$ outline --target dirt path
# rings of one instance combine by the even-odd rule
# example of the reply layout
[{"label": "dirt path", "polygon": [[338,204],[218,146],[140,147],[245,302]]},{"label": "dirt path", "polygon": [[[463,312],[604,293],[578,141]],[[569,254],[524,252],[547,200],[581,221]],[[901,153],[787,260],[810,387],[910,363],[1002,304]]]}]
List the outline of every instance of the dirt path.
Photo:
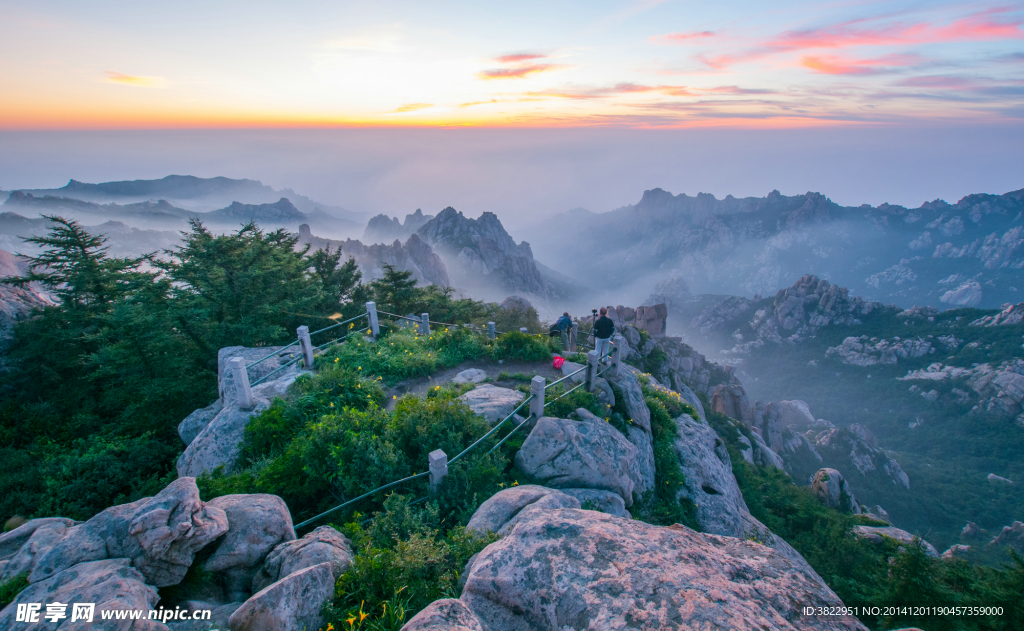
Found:
[{"label": "dirt path", "polygon": [[472,368],[483,370],[495,385],[509,388],[513,388],[523,382],[510,379],[499,380],[499,375],[504,372],[510,374],[520,373],[532,376],[537,375],[545,377],[549,382],[562,377],[561,371],[554,369],[551,360],[540,362],[507,361],[501,364],[491,360],[471,360],[454,367],[442,370],[428,376],[410,379],[401,382],[385,390],[388,395],[388,409],[393,408],[395,399],[390,397],[408,394],[422,395],[431,388],[448,383],[461,371]]}]

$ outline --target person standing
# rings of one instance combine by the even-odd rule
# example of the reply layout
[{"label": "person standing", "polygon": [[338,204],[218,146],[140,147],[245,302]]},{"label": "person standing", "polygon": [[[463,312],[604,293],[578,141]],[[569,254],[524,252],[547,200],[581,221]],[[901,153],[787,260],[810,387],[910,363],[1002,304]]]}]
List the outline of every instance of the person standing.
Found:
[{"label": "person standing", "polygon": [[556,321],[556,326],[559,332],[561,342],[562,350],[567,350],[569,347],[569,337],[568,333],[572,323],[571,317],[570,317],[568,312],[564,312],[562,316]]},{"label": "person standing", "polygon": [[614,322],[607,316],[607,308],[601,307],[599,313],[600,317],[596,321],[593,328],[595,339],[595,350],[597,350],[599,358],[603,358],[610,353],[610,340],[615,330]]}]

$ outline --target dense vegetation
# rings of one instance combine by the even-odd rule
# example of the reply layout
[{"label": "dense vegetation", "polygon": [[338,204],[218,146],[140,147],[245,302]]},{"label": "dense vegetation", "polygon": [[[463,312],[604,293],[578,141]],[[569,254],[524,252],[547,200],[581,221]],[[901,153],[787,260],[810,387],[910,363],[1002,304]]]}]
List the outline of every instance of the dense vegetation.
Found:
[{"label": "dense vegetation", "polygon": [[[807,401],[813,414],[843,427],[856,422],[870,428],[882,446],[893,450],[893,455],[910,477],[911,489],[905,490],[880,473],[860,476],[849,465],[836,467],[845,473],[859,501],[868,505],[881,504],[903,529],[920,533],[941,550],[960,541],[960,531],[969,520],[994,534],[1024,515],[1024,486],[992,483],[985,479],[990,472],[1016,481],[1024,479],[1024,429],[1012,418],[973,409],[978,396],[963,400],[951,390],[971,391],[962,381],[915,382],[897,380],[911,370],[922,369],[935,362],[968,368],[986,362],[994,367],[1003,361],[1024,357],[1021,345],[1024,325],[985,327],[968,326],[971,321],[994,312],[960,308],[940,313],[932,323],[924,318],[901,320],[890,310],[882,310],[865,317],[862,325],[825,327],[800,344],[780,346],[769,344],[751,354],[743,365],[744,383],[753,398],[797,399]],[[919,358],[900,359],[896,365],[852,366],[824,353],[827,348],[840,345],[845,337],[862,335],[884,339],[930,338],[937,351]],[[909,389],[916,384],[937,391],[938,399],[931,403]],[[956,349],[946,349],[935,340],[950,334],[963,341]],[[982,556],[1007,560],[1002,552]]]}]

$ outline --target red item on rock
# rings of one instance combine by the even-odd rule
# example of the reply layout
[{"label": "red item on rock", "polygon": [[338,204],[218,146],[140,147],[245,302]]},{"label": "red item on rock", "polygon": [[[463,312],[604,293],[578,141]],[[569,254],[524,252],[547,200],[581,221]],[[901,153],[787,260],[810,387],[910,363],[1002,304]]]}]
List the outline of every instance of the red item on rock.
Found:
[{"label": "red item on rock", "polygon": [[558,356],[553,359],[553,368],[557,369],[561,369],[565,361],[566,360],[562,357]]}]

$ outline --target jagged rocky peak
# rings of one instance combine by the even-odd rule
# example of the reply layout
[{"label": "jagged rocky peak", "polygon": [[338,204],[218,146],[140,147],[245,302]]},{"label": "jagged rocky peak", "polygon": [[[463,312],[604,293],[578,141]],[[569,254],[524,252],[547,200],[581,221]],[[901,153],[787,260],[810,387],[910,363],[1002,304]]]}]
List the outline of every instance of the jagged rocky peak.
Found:
[{"label": "jagged rocky peak", "polygon": [[205,216],[213,219],[250,221],[276,223],[305,220],[307,216],[296,208],[289,199],[281,197],[277,202],[261,204],[244,204],[236,201],[231,203],[228,207],[205,214]]},{"label": "jagged rocky peak", "polygon": [[327,239],[313,235],[308,224],[301,224],[299,228],[299,244],[308,244],[314,249],[341,249],[343,258],[354,258],[365,280],[371,280],[383,276],[383,265],[388,264],[402,271],[411,271],[415,280],[424,285],[432,284],[445,287],[452,286],[447,268],[441,259],[425,241],[415,234],[409,236],[404,245],[397,238],[392,244],[381,244],[365,245],[361,241],[350,239],[344,241]]},{"label": "jagged rocky peak", "polygon": [[[477,219],[471,219],[449,206],[418,229],[417,234],[439,252],[454,259],[458,264],[457,276],[460,286],[481,284],[481,277],[493,277],[499,281],[502,289],[525,293],[543,298],[549,297],[552,292],[550,285],[543,279],[534,259],[529,243],[524,241],[517,244],[504,228],[496,215],[486,211]],[[493,286],[494,280],[488,279],[485,284]]]},{"label": "jagged rocky peak", "polygon": [[407,214],[403,223],[397,217],[391,218],[383,213],[371,218],[364,232],[364,240],[369,243],[386,243],[398,239],[407,239],[435,216],[423,214],[422,209],[418,209],[413,213]]}]

